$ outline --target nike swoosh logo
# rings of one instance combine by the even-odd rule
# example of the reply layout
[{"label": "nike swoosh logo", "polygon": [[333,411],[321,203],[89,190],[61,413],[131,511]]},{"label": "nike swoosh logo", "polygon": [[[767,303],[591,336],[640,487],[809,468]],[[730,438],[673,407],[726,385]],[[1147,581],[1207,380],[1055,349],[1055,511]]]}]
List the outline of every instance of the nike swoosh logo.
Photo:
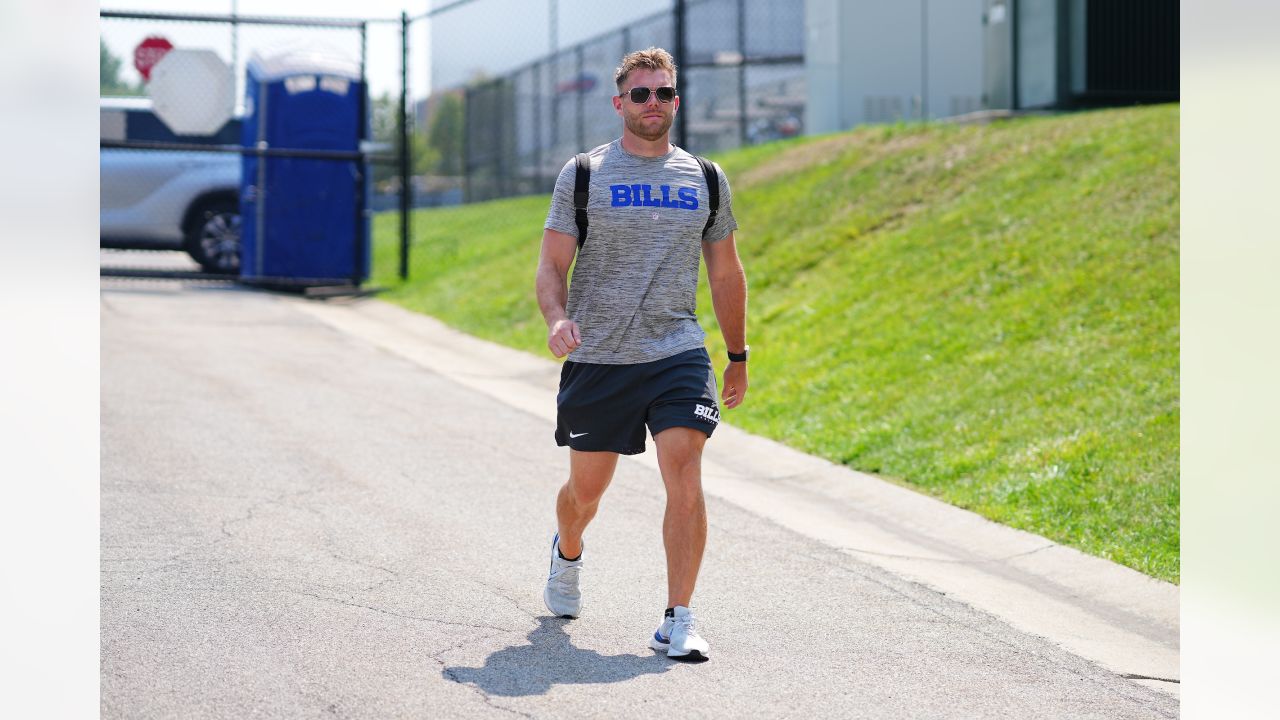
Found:
[{"label": "nike swoosh logo", "polygon": [[588,432],[578,433],[577,434],[570,432],[569,435],[570,438],[575,438],[583,436],[589,434]]}]

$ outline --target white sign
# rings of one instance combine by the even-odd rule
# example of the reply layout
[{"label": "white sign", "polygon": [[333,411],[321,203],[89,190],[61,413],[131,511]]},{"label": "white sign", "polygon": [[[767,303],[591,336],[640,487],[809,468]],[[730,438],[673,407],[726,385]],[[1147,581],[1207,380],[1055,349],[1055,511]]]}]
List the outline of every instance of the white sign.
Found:
[{"label": "white sign", "polygon": [[214,51],[201,49],[175,49],[168,52],[151,70],[148,93],[152,99],[154,112],[176,135],[211,135],[221,129],[231,117],[234,110],[234,80],[230,68]]}]

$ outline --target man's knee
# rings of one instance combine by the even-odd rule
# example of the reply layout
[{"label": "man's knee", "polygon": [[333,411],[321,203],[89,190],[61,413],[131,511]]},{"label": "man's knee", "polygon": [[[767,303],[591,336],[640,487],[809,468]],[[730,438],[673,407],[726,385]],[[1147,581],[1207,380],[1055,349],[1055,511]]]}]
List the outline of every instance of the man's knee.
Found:
[{"label": "man's knee", "polygon": [[571,475],[566,487],[568,494],[575,504],[579,506],[591,506],[597,504],[601,499],[608,484],[607,478],[602,481],[598,478],[584,478],[580,476]]},{"label": "man's knee", "polygon": [[578,471],[571,471],[566,487],[567,491],[574,503],[580,506],[590,506],[598,503],[610,483],[612,473],[588,472]]},{"label": "man's knee", "polygon": [[694,515],[702,511],[705,507],[705,502],[700,483],[668,483],[666,487],[667,491],[667,499],[666,504],[669,511],[673,511],[678,515]]},{"label": "man's knee", "polygon": [[611,481],[617,462],[617,454],[571,451],[570,476],[565,490],[577,505],[593,505],[600,500]]},{"label": "man's knee", "polygon": [[700,463],[702,451],[708,436],[702,431],[691,428],[678,426],[664,430],[653,436],[661,457],[675,464]]}]

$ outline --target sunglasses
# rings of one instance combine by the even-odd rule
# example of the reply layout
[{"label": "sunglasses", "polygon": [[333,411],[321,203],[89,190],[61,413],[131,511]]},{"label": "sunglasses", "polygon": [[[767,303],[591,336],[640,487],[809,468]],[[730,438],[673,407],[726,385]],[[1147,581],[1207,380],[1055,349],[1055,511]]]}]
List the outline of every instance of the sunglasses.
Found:
[{"label": "sunglasses", "polygon": [[[651,89],[647,87],[634,87],[629,92],[629,96],[632,103],[639,104],[646,103],[650,97]],[[668,103],[672,101],[676,94],[675,88],[670,86],[664,86],[653,89],[659,101],[663,103]],[[621,97],[628,93],[623,93],[618,96]]]}]

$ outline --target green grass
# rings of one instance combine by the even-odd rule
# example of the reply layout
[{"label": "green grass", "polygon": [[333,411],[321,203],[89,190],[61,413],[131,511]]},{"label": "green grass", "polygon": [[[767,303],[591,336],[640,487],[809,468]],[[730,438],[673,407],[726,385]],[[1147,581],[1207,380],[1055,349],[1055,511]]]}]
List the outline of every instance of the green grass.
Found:
[{"label": "green grass", "polygon": [[[751,390],[746,405],[726,415],[732,424],[837,462],[893,480],[1006,524],[1036,533],[1171,582],[1179,582],[1179,204],[1179,109],[1174,105],[1020,119],[984,126],[898,125],[752,147],[717,157],[733,183],[739,245],[750,283]],[[391,288],[386,298],[488,339],[545,355],[545,331],[533,295],[533,276],[548,197],[537,196],[415,214],[410,283],[397,281],[396,215],[376,218],[374,283]],[[724,357],[704,277],[698,304],[714,358]]]}]

